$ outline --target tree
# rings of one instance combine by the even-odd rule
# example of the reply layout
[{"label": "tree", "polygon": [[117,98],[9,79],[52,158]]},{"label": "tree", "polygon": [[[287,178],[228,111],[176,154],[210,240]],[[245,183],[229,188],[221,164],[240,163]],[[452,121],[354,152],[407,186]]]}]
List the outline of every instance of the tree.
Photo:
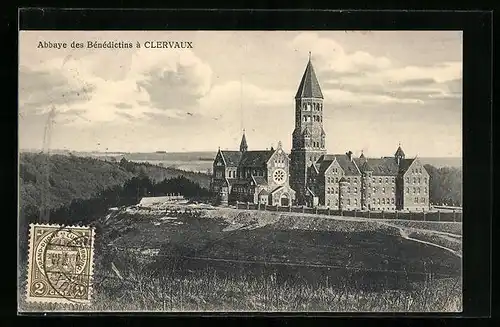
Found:
[{"label": "tree", "polygon": [[434,204],[442,204],[462,206],[462,171],[460,168],[452,167],[445,167],[437,168],[428,164],[425,167],[430,176],[429,187],[429,192],[430,202]]}]

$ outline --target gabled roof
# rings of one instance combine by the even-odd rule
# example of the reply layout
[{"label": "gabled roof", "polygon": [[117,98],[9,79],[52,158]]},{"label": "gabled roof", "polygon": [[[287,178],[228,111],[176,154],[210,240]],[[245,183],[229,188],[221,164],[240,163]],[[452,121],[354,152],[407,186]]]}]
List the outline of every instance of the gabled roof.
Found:
[{"label": "gabled roof", "polygon": [[284,188],[282,187],[284,186],[279,186],[270,192],[272,193],[270,194],[273,194],[278,191]]},{"label": "gabled roof", "polygon": [[394,157],[386,157],[384,158],[367,158],[367,164],[362,166],[362,171],[372,171],[372,176],[394,176],[398,175],[399,167]]},{"label": "gabled roof", "polygon": [[304,73],[297,92],[295,98],[319,98],[323,99],[323,97],[320,86],[315,73],[311,60],[309,60]]},{"label": "gabled roof", "polygon": [[324,159],[320,161],[318,165],[318,171],[320,175],[323,175],[325,172],[331,165],[335,159],[336,158],[332,158],[326,156],[322,158]]},{"label": "gabled roof", "polygon": [[238,151],[222,150],[221,149],[221,153],[226,164],[226,166],[233,167],[239,166],[238,165],[242,156],[242,152]]},{"label": "gabled roof", "polygon": [[362,157],[364,158],[353,158],[353,160],[359,169],[362,171],[361,168],[365,163],[366,162],[366,158]]},{"label": "gabled roof", "polygon": [[[333,162],[337,161],[340,166],[343,170],[345,175],[360,175],[360,172],[355,163],[348,158],[346,154],[336,154],[330,155],[322,155],[318,160],[319,165],[318,170],[320,175],[323,175]],[[354,161],[358,158],[353,158]]]},{"label": "gabled roof", "polygon": [[269,195],[269,192],[265,189],[264,189],[258,194],[261,195]]},{"label": "gabled roof", "polygon": [[318,171],[320,164],[315,162],[316,163],[313,163],[308,167],[313,170],[317,173],[319,173],[319,169]]},{"label": "gabled roof", "polygon": [[252,176],[253,181],[254,179],[255,185],[259,185],[261,186],[269,184],[267,183],[267,179],[265,177],[261,176]]},{"label": "gabled roof", "polygon": [[361,165],[357,167],[360,167],[360,170],[364,172],[369,171],[373,171],[373,169],[368,162],[368,160],[364,160],[364,163]]},{"label": "gabled roof", "polygon": [[401,160],[400,167],[399,166],[399,171],[404,174],[406,172],[413,162],[414,162],[415,158],[411,159],[405,159]]},{"label": "gabled roof", "polygon": [[345,175],[349,176],[356,175],[360,175],[360,172],[356,166],[353,161],[349,160],[349,159],[346,154],[334,154],[335,158],[343,170]]},{"label": "gabled roof", "polygon": [[395,155],[395,157],[402,156],[400,157],[405,157],[404,151],[402,150],[401,146],[398,146],[397,152],[396,150],[394,157]]},{"label": "gabled roof", "polygon": [[239,164],[240,166],[249,167],[261,167],[267,164],[268,161],[274,153],[276,151],[272,150],[260,150],[256,151],[245,151],[241,157],[241,160]]}]

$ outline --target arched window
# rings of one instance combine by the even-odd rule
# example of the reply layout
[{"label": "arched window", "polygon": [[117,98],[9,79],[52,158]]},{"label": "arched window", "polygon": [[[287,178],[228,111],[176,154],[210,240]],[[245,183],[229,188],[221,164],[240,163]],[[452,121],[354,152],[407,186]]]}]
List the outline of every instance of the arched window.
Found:
[{"label": "arched window", "polygon": [[385,198],[382,198],[382,204],[385,204]]},{"label": "arched window", "polygon": [[388,178],[386,178],[385,181],[385,183],[388,183]]},{"label": "arched window", "polygon": [[379,183],[382,183],[382,178],[379,178]]},{"label": "arched window", "polygon": [[347,182],[350,183],[351,182],[350,178],[347,178]]},{"label": "arched window", "polygon": [[385,187],[382,188],[382,193],[385,193]]}]

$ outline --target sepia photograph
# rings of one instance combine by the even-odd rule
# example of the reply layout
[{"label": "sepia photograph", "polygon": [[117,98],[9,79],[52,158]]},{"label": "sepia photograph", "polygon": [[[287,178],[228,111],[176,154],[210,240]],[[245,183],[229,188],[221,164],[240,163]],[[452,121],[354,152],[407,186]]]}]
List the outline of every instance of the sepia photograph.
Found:
[{"label": "sepia photograph", "polygon": [[18,138],[19,187],[18,204],[18,312],[381,312],[420,313],[463,312],[462,261],[462,86],[463,40],[461,31],[376,31],[362,30],[224,31],[209,30],[79,31],[19,31]]}]

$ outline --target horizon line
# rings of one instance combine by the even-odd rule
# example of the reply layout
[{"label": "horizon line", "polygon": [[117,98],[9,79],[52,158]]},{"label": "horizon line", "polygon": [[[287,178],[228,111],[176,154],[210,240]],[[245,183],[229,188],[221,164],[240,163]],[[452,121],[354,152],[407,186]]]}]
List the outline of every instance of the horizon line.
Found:
[{"label": "horizon line", "polygon": [[[62,152],[87,153],[110,154],[161,154],[192,153],[204,152],[207,153],[215,153],[219,150],[204,150],[182,151],[168,151],[164,150],[144,151],[126,151],[110,150],[106,151],[90,150],[79,150],[57,149],[52,149],[48,152]],[[429,156],[418,154],[409,157],[430,158],[459,158],[463,159],[463,155],[445,156]],[[18,149],[18,153],[25,152],[41,152],[44,150],[40,148],[25,148],[23,149]],[[394,155],[383,155],[379,156],[372,156],[376,158],[379,157],[391,157]],[[340,154],[335,152],[328,152],[325,154]],[[366,151],[362,151],[365,156],[367,155]],[[228,148],[229,149],[220,149],[223,150],[232,150]]]}]

